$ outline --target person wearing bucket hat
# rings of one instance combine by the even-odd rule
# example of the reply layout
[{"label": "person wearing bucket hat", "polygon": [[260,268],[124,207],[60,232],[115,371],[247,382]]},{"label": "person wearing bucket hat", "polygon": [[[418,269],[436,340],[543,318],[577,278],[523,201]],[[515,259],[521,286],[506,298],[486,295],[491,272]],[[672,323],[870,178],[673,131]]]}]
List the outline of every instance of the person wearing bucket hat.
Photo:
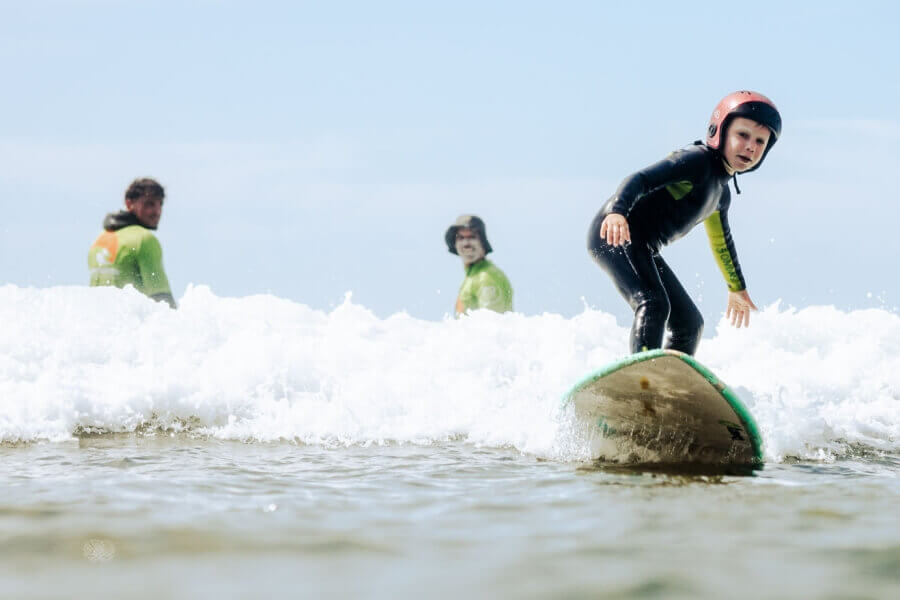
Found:
[{"label": "person wearing bucket hat", "polygon": [[458,218],[455,223],[448,228],[445,234],[445,240],[449,252],[458,255],[462,260],[466,275],[460,288],[454,312],[458,316],[472,310],[484,308],[499,312],[512,311],[512,301],[513,291],[508,279],[502,271],[485,257],[493,250],[487,238],[484,222],[478,217],[473,215],[463,215]]},{"label": "person wearing bucket hat", "polygon": [[667,329],[669,335],[664,347],[694,355],[704,328],[702,315],[660,254],[662,247],[684,236],[697,224],[704,223],[712,251],[728,287],[726,316],[736,328],[749,325],[750,310],[757,310],[750,297],[738,260],[727,217],[731,199],[728,183],[733,179],[735,190],[740,195],[736,175],[757,169],[779,138],[781,131],[781,116],[773,102],[758,92],[739,91],[722,98],[709,120],[705,140],[671,154],[665,159],[627,177],[593,220],[588,235],[588,248],[592,257],[608,274],[635,314],[630,343],[632,352],[660,348]]}]

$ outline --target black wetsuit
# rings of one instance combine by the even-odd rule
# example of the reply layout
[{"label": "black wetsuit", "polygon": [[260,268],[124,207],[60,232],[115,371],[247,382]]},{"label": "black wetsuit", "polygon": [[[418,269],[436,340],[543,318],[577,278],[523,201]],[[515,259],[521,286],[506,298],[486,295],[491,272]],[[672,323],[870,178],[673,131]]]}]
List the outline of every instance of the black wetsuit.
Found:
[{"label": "black wetsuit", "polygon": [[[588,237],[588,248],[595,261],[610,275],[619,291],[635,311],[631,340],[631,352],[662,347],[665,328],[671,333],[665,347],[692,354],[696,351],[703,329],[703,317],[686,291],[658,253],[663,246],[686,235],[695,226],[704,221],[714,253],[731,291],[740,291],[746,287],[738,262],[727,219],[727,212],[730,202],[729,179],[720,154],[697,141],[693,146],[675,152],[665,159],[626,178],[617,191],[604,205],[591,224]],[[618,247],[610,246],[600,235],[601,222],[612,212],[627,217],[632,242]]]}]

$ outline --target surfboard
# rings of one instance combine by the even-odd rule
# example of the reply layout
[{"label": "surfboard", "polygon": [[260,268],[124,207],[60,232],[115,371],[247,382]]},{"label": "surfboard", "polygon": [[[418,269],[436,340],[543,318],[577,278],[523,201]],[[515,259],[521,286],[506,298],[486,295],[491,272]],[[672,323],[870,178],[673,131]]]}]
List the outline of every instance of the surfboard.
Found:
[{"label": "surfboard", "polygon": [[573,405],[576,420],[589,437],[593,458],[602,463],[620,464],[651,463],[761,466],[763,453],[762,441],[755,420],[737,395],[709,370],[689,355],[673,350],[651,350],[629,356],[591,374],[577,383],[566,395],[564,401]]}]

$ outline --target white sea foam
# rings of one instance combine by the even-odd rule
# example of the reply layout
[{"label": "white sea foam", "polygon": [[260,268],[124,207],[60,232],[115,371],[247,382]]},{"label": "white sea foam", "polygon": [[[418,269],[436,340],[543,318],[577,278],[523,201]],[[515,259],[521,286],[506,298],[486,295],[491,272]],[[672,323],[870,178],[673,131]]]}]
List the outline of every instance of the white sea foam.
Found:
[{"label": "white sea foam", "polygon": [[[65,287],[37,289],[0,286],[0,442],[59,441],[83,431],[185,430],[226,439],[253,441],[289,440],[309,444],[433,443],[453,439],[491,447],[512,447],[537,456],[562,460],[584,460],[589,448],[572,430],[569,416],[561,407],[561,397],[575,381],[626,353],[628,331],[610,315],[593,309],[568,319],[552,314],[533,316],[479,312],[459,320],[422,321],[401,313],[382,320],[349,298],[329,313],[275,297],[218,298],[205,286],[189,287],[176,312],[129,289]],[[703,341],[698,357],[737,391],[757,420],[765,441],[768,461],[786,457],[827,458],[860,448],[898,452],[900,445],[900,316],[881,310],[844,312],[823,306],[795,310],[773,305],[754,315],[752,327],[736,331],[721,321],[713,337]]]}]

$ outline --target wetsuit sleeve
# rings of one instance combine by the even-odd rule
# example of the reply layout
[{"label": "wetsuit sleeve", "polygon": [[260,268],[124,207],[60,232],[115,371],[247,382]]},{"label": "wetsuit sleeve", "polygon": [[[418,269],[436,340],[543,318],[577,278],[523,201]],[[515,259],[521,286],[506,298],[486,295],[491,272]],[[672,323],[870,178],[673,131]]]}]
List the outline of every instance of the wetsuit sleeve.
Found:
[{"label": "wetsuit sleeve", "polygon": [[736,292],[746,289],[746,283],[742,274],[727,218],[727,212],[730,201],[730,194],[726,194],[722,199],[717,210],[705,220],[704,224],[712,251],[720,270],[725,278],[729,290]]},{"label": "wetsuit sleeve", "polygon": [[161,246],[155,236],[149,235],[142,240],[140,250],[137,256],[137,262],[142,282],[142,292],[153,299],[165,301],[175,308],[175,303],[162,263],[162,253]]},{"label": "wetsuit sleeve", "polygon": [[647,167],[629,176],[622,182],[608,207],[607,213],[617,213],[627,217],[634,206],[641,198],[660,188],[673,184],[688,182],[695,186],[708,176],[710,168],[710,160],[700,148],[675,152],[665,159]]}]

